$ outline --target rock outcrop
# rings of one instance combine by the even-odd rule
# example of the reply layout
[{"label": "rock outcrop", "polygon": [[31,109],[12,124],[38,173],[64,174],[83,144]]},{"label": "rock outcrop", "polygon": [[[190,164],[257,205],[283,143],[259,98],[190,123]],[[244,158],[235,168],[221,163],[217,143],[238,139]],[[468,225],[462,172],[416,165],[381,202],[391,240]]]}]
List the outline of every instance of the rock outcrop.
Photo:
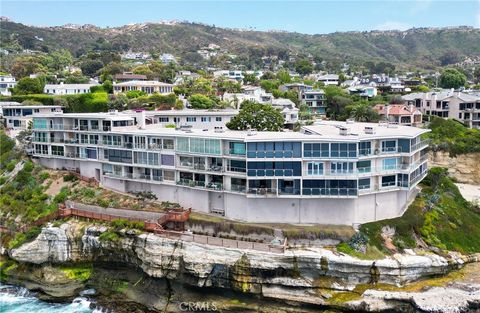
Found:
[{"label": "rock outcrop", "polygon": [[453,177],[459,182],[469,184],[480,185],[480,153],[473,153],[458,155],[455,157],[451,157],[448,152],[442,151],[429,151],[429,166],[431,167],[436,166],[440,167],[444,167],[448,169],[448,173]]},{"label": "rock outcrop", "polygon": [[[336,292],[353,290],[357,284],[380,283],[400,285],[426,277],[443,274],[460,267],[465,263],[473,260],[454,254],[447,258],[436,255],[396,255],[392,257],[374,261],[361,260],[324,249],[312,248],[289,250],[284,254],[279,254],[226,248],[199,244],[170,239],[152,234],[126,235],[113,242],[99,240],[102,229],[91,225],[83,233],[81,227],[72,221],[57,227],[45,227],[37,239],[11,251],[9,256],[19,262],[37,264],[73,262],[116,262],[139,268],[150,277],[165,279],[199,288],[218,288],[248,294],[254,294],[266,298],[315,305],[329,305],[328,299]],[[351,309],[372,306],[379,301],[376,293],[370,293],[363,301],[350,303]],[[407,296],[401,293],[398,297],[402,302]]]}]

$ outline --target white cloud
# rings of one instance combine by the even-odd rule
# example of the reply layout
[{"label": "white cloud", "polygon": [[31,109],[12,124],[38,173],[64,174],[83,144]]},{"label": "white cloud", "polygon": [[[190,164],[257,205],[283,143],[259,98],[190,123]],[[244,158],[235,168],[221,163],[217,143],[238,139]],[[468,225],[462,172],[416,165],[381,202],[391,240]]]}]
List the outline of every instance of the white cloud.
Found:
[{"label": "white cloud", "polygon": [[402,22],[392,21],[387,21],[383,23],[376,26],[375,29],[380,30],[398,30],[403,31],[412,28],[412,26]]}]

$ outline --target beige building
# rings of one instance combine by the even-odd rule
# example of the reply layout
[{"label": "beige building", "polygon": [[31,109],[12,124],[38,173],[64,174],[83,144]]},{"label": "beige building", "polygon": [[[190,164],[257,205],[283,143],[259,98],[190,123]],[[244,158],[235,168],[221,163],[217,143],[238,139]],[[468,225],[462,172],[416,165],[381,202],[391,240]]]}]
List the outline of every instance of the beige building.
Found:
[{"label": "beige building", "polygon": [[144,81],[134,80],[132,81],[128,81],[120,83],[114,83],[113,88],[115,94],[122,93],[135,90],[142,91],[148,94],[158,93],[161,94],[169,94],[173,92],[173,86],[175,85],[156,81]]},{"label": "beige building", "polygon": [[458,120],[470,128],[480,128],[480,97],[450,90],[446,91],[421,93],[414,93],[403,96],[403,99],[407,101],[407,104],[412,105],[421,110],[423,114]]}]

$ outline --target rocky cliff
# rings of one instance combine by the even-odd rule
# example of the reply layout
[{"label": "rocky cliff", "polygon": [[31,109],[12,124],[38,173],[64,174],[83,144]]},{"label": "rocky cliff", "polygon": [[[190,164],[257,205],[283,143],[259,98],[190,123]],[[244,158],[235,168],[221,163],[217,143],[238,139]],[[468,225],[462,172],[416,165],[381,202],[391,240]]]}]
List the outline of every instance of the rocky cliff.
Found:
[{"label": "rocky cliff", "polygon": [[[126,234],[115,241],[101,241],[99,237],[103,229],[91,225],[84,228],[79,223],[69,222],[57,227],[45,227],[37,239],[9,252],[10,257],[18,262],[38,265],[80,262],[93,262],[104,264],[118,264],[140,270],[150,279],[158,279],[165,281],[162,301],[150,305],[156,310],[165,310],[169,302],[186,300],[178,298],[179,293],[169,290],[175,285],[187,286],[208,292],[212,290],[223,290],[220,294],[231,292],[258,297],[267,301],[278,301],[323,307],[332,305],[332,299],[336,299],[341,294],[352,291],[361,284],[389,284],[397,286],[423,278],[446,273],[461,266],[471,259],[452,254],[445,258],[434,254],[421,256],[415,255],[400,255],[375,261],[360,260],[324,249],[303,249],[289,250],[284,254],[266,253],[203,245],[164,238],[153,234]],[[341,308],[352,310],[373,308],[377,310],[391,309],[374,295],[369,298],[358,299],[341,304]],[[177,293],[176,300],[172,295]]]},{"label": "rocky cliff", "polygon": [[447,168],[450,175],[455,178],[458,182],[463,183],[469,184],[480,185],[480,153],[473,153],[458,155],[455,157],[451,157],[448,152],[442,151],[431,151],[429,154],[429,166],[431,167],[435,166]]}]

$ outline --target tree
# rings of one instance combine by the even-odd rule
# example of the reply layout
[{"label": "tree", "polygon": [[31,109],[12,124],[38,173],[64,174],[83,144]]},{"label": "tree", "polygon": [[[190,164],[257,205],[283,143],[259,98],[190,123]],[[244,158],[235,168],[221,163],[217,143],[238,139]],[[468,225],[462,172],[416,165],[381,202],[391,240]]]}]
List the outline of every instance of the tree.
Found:
[{"label": "tree", "polygon": [[89,82],[89,78],[85,76],[78,72],[76,72],[66,77],[64,82],[68,84],[74,84],[87,83]]},{"label": "tree", "polygon": [[100,60],[91,60],[90,59],[83,61],[80,65],[80,67],[82,71],[83,74],[90,77],[94,76],[104,65]]},{"label": "tree", "polygon": [[280,111],[271,106],[249,101],[245,101],[242,105],[239,114],[234,117],[225,125],[232,130],[240,130],[255,129],[259,131],[282,131],[284,124],[284,118]]},{"label": "tree", "polygon": [[14,95],[25,94],[38,94],[43,93],[43,90],[45,85],[44,81],[40,78],[34,78],[24,77],[18,81],[16,87],[12,88],[12,92]]},{"label": "tree", "polygon": [[69,51],[65,49],[59,49],[61,50],[56,50],[50,53],[45,57],[43,61],[43,65],[50,69],[54,71],[60,71],[62,70],[73,62],[73,58]]},{"label": "tree", "polygon": [[276,77],[280,82],[282,84],[290,83],[291,82],[291,78],[289,72],[286,70],[281,70],[277,72]]},{"label": "tree", "polygon": [[210,98],[204,95],[200,94],[194,94],[188,98],[188,102],[193,109],[211,109],[215,104],[215,102]]},{"label": "tree", "polygon": [[246,84],[256,84],[258,81],[255,74],[250,74],[244,73],[243,83],[244,82]]},{"label": "tree", "polygon": [[448,65],[457,63],[461,61],[461,57],[459,53],[455,51],[448,51],[442,55],[439,59],[441,63],[442,66],[446,66]]},{"label": "tree", "polygon": [[369,103],[365,102],[362,102],[348,107],[347,110],[350,113],[349,116],[359,122],[376,122],[380,119],[378,114],[372,107]]},{"label": "tree", "polygon": [[475,82],[480,83],[480,66],[478,66],[475,70],[473,76],[474,74],[474,78]]},{"label": "tree", "polygon": [[295,64],[295,68],[296,72],[302,75],[306,75],[311,74],[313,70],[313,66],[309,60],[307,59],[299,59],[301,60],[297,60]]},{"label": "tree", "polygon": [[46,73],[47,69],[42,64],[42,58],[39,56],[23,56],[15,59],[10,71],[13,76],[18,79],[28,76],[31,74],[42,73]]},{"label": "tree", "polygon": [[452,68],[446,68],[442,73],[440,77],[440,86],[443,88],[452,88],[457,89],[465,85],[467,79],[465,75],[456,69]]}]

